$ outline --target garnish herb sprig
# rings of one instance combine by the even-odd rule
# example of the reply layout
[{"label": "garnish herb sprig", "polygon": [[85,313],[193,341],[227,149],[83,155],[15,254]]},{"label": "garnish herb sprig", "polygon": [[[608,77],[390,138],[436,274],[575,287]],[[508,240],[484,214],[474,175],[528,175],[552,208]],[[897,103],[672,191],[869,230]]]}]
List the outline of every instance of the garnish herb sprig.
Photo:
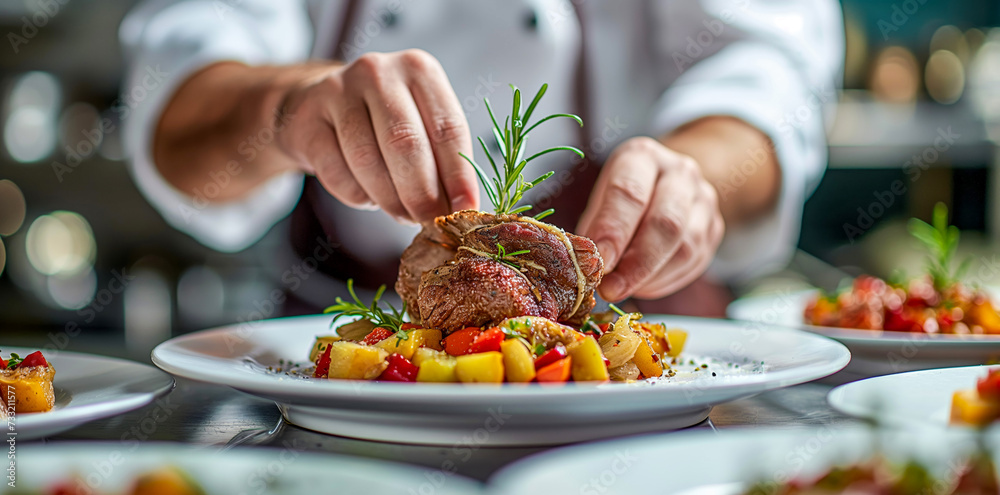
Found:
[{"label": "garnish herb sprig", "polygon": [[530,253],[529,249],[520,250],[508,253],[502,244],[497,243],[497,253],[492,255],[491,258],[498,262],[505,264],[517,270],[521,270],[523,268],[517,263],[516,256]]},{"label": "garnish herb sprig", "polygon": [[938,202],[933,209],[932,225],[915,218],[910,219],[908,226],[909,232],[925,246],[929,252],[927,269],[936,290],[942,291],[963,278],[973,259],[969,258],[962,262],[956,270],[952,271],[951,267],[953,258],[959,242],[960,232],[958,228],[948,223],[948,211],[944,203]]},{"label": "garnish herb sprig", "polygon": [[348,279],[347,287],[353,301],[345,301],[338,296],[335,304],[324,309],[324,314],[335,314],[331,323],[331,327],[343,316],[356,316],[370,321],[375,324],[376,328],[381,327],[394,332],[398,343],[409,338],[409,334],[400,327],[404,324],[403,317],[406,311],[406,305],[405,300],[401,310],[398,310],[389,303],[385,303],[389,311],[387,312],[381,308],[381,298],[386,289],[385,285],[380,286],[376,293],[370,306],[362,302],[353,289],[353,279]]},{"label": "garnish herb sprig", "polygon": [[[533,160],[549,153],[562,150],[570,151],[583,158],[585,154],[574,146],[559,146],[548,148],[525,158],[525,142],[529,133],[544,122],[558,118],[570,118],[583,127],[582,118],[572,114],[551,114],[529,125],[531,116],[547,89],[547,84],[543,84],[522,115],[521,110],[521,93],[519,89],[511,85],[514,94],[513,99],[512,114],[505,118],[503,128],[499,124],[488,99],[483,98],[493,125],[493,135],[500,152],[502,160],[499,166],[492,156],[483,138],[478,138],[494,174],[493,179],[488,179],[483,169],[470,157],[460,153],[474,168],[487,193],[488,198],[494,206],[496,214],[518,214],[531,209],[531,205],[518,206],[523,194],[554,174],[550,171],[529,182],[524,179],[523,172],[525,166]],[[554,209],[548,209],[535,215],[534,219],[541,219],[553,213]]]},{"label": "garnish herb sprig", "polygon": [[12,352],[9,359],[8,358],[6,369],[11,370],[15,369],[23,360],[17,353]]}]

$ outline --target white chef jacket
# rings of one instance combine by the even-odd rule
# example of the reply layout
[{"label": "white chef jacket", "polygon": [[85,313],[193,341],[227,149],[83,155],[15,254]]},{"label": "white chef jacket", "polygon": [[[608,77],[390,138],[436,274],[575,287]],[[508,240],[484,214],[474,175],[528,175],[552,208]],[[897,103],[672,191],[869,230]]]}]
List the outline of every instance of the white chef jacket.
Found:
[{"label": "white chef jacket", "polygon": [[[227,203],[209,203],[176,190],[160,176],[152,160],[152,137],[161,112],[178,85],[197,70],[216,61],[233,60],[251,64],[289,64],[344,53],[349,61],[367,51],[385,52],[420,47],[440,60],[465,110],[474,136],[490,138],[490,121],[480,98],[487,96],[502,116],[509,112],[511,82],[531,96],[544,81],[551,87],[535,115],[574,111],[573,90],[580,56],[587,57],[588,143],[580,143],[572,122],[555,123],[534,133],[528,145],[582,144],[599,161],[625,139],[641,135],[657,137],[703,116],[726,115],[742,119],[766,133],[776,148],[756,152],[775,152],[782,169],[780,197],[773,212],[753,224],[729,229],[709,272],[724,280],[745,279],[785,266],[798,238],[803,204],[820,179],[826,164],[825,130],[839,81],[844,49],[840,8],[834,0],[479,0],[363,0],[347,33],[341,33],[347,2],[294,0],[150,0],[139,5],[122,23],[120,34],[130,67],[124,91],[141,86],[151,69],[165,75],[164,81],[131,103],[133,111],[124,119],[125,143],[137,187],[170,224],[219,251],[237,251],[252,245],[294,208],[302,191],[303,174],[289,173],[274,178],[245,198]],[[383,213],[352,210],[341,206],[331,213],[338,225],[360,226],[353,235],[339,237],[353,253],[403,251],[417,228],[397,225]],[[532,164],[526,175],[565,168],[569,158],[553,153]],[[754,153],[750,153],[728,186],[740,188],[746,175],[755,172]],[[574,187],[569,180],[548,187]]]}]

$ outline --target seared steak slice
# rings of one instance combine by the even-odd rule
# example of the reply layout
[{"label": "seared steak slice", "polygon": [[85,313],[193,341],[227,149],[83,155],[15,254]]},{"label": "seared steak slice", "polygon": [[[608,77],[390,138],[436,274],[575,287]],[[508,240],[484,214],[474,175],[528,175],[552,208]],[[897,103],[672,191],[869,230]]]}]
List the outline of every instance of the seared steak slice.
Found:
[{"label": "seared steak slice", "polygon": [[[449,332],[466,327],[496,323],[506,318],[521,316],[541,316],[571,325],[580,325],[595,305],[593,292],[602,277],[603,263],[594,243],[586,238],[566,233],[555,227],[530,218],[513,215],[501,216],[470,210],[436,218],[434,227],[425,227],[403,254],[396,290],[408,304],[411,317],[429,326]],[[506,259],[507,263],[497,262],[498,244],[508,253],[526,250],[530,252]]]}]

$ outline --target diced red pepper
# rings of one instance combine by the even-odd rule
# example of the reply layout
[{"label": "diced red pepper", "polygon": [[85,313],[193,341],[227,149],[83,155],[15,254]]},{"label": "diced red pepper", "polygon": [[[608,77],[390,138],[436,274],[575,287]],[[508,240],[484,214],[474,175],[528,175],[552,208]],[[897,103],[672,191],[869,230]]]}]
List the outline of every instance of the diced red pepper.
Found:
[{"label": "diced red pepper", "polygon": [[8,363],[8,361],[3,359],[4,358],[0,358],[0,370],[4,369],[7,367]]},{"label": "diced red pepper", "polygon": [[603,323],[598,325],[599,329],[600,329],[602,334],[607,332],[610,326],[610,323]]},{"label": "diced red pepper", "polygon": [[387,357],[388,366],[377,379],[384,381],[409,382],[415,382],[418,371],[418,367],[409,360],[397,353],[393,353]]},{"label": "diced red pepper", "polygon": [[408,323],[404,323],[400,326],[401,330],[406,331],[416,329],[420,329],[424,328],[423,326],[418,324],[407,322]]},{"label": "diced red pepper", "polygon": [[536,359],[534,365],[536,370],[540,370],[542,368],[567,357],[567,352],[565,347],[561,344],[556,344],[556,346],[544,353]]},{"label": "diced red pepper", "polygon": [[331,361],[331,355],[332,347],[328,345],[317,361],[313,376],[316,378],[326,378],[329,372],[329,368]]},{"label": "diced red pepper", "polygon": [[569,380],[571,373],[571,357],[565,357],[543,367],[537,371],[536,378],[537,382],[546,382],[550,383],[561,382],[565,382]]},{"label": "diced red pepper", "polygon": [[449,335],[443,340],[445,349],[447,353],[453,356],[458,356],[468,354],[469,348],[481,332],[481,329],[477,327],[468,327],[464,329],[456,331]]},{"label": "diced red pepper", "polygon": [[977,383],[977,390],[980,397],[986,399],[1000,400],[1000,370],[990,371],[987,376],[981,379]]},{"label": "diced red pepper", "polygon": [[362,344],[371,345],[377,344],[383,340],[392,336],[393,332],[385,328],[381,327],[377,327],[370,332],[361,342]]},{"label": "diced red pepper", "polygon": [[468,350],[469,354],[494,351],[500,351],[501,345],[505,339],[504,333],[498,328],[494,327],[487,330],[477,335],[475,339],[471,344]]},{"label": "diced red pepper", "polygon": [[48,363],[40,351],[36,351],[27,355],[18,366],[18,368],[22,368],[40,366],[48,366]]}]

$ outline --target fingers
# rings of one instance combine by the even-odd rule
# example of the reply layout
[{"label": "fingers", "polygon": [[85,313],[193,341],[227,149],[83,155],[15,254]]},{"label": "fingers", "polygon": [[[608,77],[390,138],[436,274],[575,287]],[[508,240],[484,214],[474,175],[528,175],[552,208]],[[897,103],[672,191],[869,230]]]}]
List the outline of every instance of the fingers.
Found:
[{"label": "fingers", "polygon": [[473,151],[470,130],[459,101],[444,71],[436,60],[422,52],[415,51],[408,62],[414,69],[413,74],[425,74],[425,77],[410,77],[409,86],[420,113],[432,147],[438,175],[443,186],[450,206],[449,211],[479,208],[479,191],[478,180],[473,169],[458,153],[463,153],[467,156],[472,156]]},{"label": "fingers", "polygon": [[304,152],[306,161],[313,170],[316,177],[327,191],[339,201],[344,204],[353,208],[368,210],[378,209],[376,203],[369,197],[351,171],[344,159],[337,139],[333,129],[328,129],[326,135],[316,139],[309,139]]},{"label": "fingers", "polygon": [[618,264],[612,272],[606,275],[600,287],[601,296],[608,300],[616,301],[634,293],[655,278],[663,267],[674,257],[683,258],[692,255],[682,250],[682,239],[688,224],[693,220],[688,215],[694,196],[690,182],[678,177],[679,173],[673,170],[668,170],[655,181],[656,186],[651,203],[641,220],[635,236],[622,255]]},{"label": "fingers", "polygon": [[605,263],[605,273],[611,273],[616,269],[622,254],[631,243],[652,199],[659,171],[652,157],[645,148],[649,143],[629,143],[615,152],[609,159],[599,177],[592,196],[578,226],[579,234],[593,239]]}]

